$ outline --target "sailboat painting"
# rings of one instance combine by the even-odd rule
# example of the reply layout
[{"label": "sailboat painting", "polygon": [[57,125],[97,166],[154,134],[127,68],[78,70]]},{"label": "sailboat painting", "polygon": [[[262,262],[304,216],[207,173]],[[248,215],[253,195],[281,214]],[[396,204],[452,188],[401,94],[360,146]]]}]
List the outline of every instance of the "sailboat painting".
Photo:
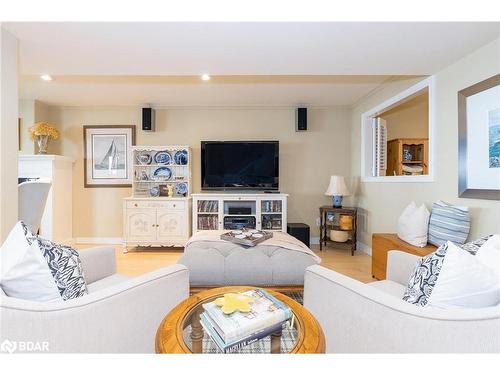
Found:
[{"label": "sailboat painting", "polygon": [[93,178],[126,178],[126,157],[125,153],[126,141],[126,135],[93,135],[94,172],[93,170]]},{"label": "sailboat painting", "polygon": [[85,161],[86,170],[85,173],[85,186],[88,187],[128,186],[131,182],[131,167],[129,157],[132,145],[135,144],[135,126],[133,130],[126,126],[116,127],[110,126],[85,126]]}]

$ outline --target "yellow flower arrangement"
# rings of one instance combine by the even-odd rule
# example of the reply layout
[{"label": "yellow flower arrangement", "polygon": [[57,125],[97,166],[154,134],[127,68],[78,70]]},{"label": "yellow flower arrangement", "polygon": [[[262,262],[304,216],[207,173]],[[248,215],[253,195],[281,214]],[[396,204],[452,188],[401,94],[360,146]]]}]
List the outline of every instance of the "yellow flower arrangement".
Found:
[{"label": "yellow flower arrangement", "polygon": [[52,125],[46,122],[38,122],[29,128],[29,130],[30,136],[33,141],[37,136],[46,135],[55,140],[59,138],[59,131]]}]

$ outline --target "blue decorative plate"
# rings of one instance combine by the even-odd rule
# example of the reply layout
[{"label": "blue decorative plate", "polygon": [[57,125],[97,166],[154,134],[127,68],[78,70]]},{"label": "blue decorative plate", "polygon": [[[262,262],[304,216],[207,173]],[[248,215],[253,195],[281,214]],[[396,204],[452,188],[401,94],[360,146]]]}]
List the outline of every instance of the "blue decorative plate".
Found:
[{"label": "blue decorative plate", "polygon": [[170,168],[168,167],[159,167],[154,171],[153,176],[156,178],[164,180],[169,180],[172,176],[172,172]]},{"label": "blue decorative plate", "polygon": [[187,165],[188,163],[188,154],[187,150],[180,150],[182,151],[177,151],[174,156],[174,160],[176,164],[181,165]]},{"label": "blue decorative plate", "polygon": [[172,158],[169,152],[165,151],[160,151],[156,153],[154,159],[156,164],[171,164],[172,162]]},{"label": "blue decorative plate", "polygon": [[175,192],[180,195],[184,195],[187,194],[188,190],[188,186],[187,183],[183,182],[181,183],[177,183],[175,186]]},{"label": "blue decorative plate", "polygon": [[158,197],[160,193],[160,190],[158,186],[154,186],[149,189],[149,193],[151,197]]}]

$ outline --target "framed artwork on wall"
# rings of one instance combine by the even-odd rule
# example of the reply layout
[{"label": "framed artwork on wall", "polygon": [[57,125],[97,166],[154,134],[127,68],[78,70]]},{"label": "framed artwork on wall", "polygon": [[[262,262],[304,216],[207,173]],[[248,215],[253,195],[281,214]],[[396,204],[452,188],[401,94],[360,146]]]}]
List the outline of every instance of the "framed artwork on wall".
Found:
[{"label": "framed artwork on wall", "polygon": [[135,125],[83,125],[84,155],[84,185],[86,188],[97,187],[131,187],[133,175],[133,162],[130,158],[131,152],[131,148],[135,143],[135,137],[136,129]]},{"label": "framed artwork on wall", "polygon": [[459,197],[468,198],[500,200],[500,73],[458,92],[458,119],[459,141],[459,176],[458,181]]}]

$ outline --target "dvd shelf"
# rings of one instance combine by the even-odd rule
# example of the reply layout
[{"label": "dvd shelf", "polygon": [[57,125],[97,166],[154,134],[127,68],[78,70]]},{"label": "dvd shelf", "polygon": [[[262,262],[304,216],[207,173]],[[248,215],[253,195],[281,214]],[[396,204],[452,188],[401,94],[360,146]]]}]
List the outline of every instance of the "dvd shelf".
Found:
[{"label": "dvd shelf", "polygon": [[197,209],[199,213],[203,213],[207,212],[212,213],[218,213],[218,201],[216,200],[199,200],[197,204]]},{"label": "dvd shelf", "polygon": [[280,200],[263,200],[261,209],[263,213],[281,213],[282,211],[282,201]]},{"label": "dvd shelf", "polygon": [[204,230],[223,230],[228,227],[227,223],[233,219],[233,223],[239,222],[246,226],[260,230],[279,231],[287,232],[287,194],[277,193],[198,193],[193,195],[193,207],[192,216],[193,233]]},{"label": "dvd shelf", "polygon": [[282,218],[281,214],[263,214],[262,217],[262,229],[265,230],[281,230],[282,228]]},{"label": "dvd shelf", "polygon": [[214,213],[216,214],[198,214],[198,229],[201,230],[217,230],[219,225],[218,213]]}]

